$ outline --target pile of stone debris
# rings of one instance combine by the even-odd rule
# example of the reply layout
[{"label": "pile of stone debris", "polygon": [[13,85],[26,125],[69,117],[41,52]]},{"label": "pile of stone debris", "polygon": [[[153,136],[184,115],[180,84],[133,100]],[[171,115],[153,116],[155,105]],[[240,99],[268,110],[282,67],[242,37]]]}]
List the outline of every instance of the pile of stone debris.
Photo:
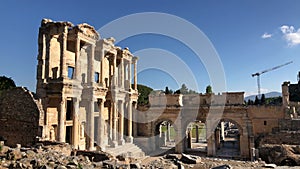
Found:
[{"label": "pile of stone debris", "polygon": [[15,149],[1,144],[0,147],[0,169],[10,168],[17,169],[63,169],[72,168],[76,169],[85,168],[116,168],[117,165],[119,169],[120,168],[129,168],[129,166],[135,166],[135,160],[133,159],[123,158],[120,156],[116,158],[104,152],[94,151],[85,151],[73,150],[69,144],[62,143],[47,142],[39,143],[36,146],[28,148],[21,147],[21,145],[17,145]]},{"label": "pile of stone debris", "polygon": [[232,160],[225,160],[211,159],[209,158],[183,154],[169,154],[164,156],[152,157],[148,157],[142,160],[138,160],[131,158],[122,155],[115,157],[105,152],[97,151],[92,151],[74,150],[69,144],[53,142],[41,142],[30,148],[25,148],[18,144],[15,149],[1,144],[0,145],[0,169],[75,169],[106,168],[121,168],[125,169],[134,168],[162,168],[201,168],[206,169],[216,167],[221,167],[222,169],[229,168],[253,168],[262,167],[264,163],[243,162],[239,162]]},{"label": "pile of stone debris", "polygon": [[154,169],[158,168],[162,169],[167,168],[181,168],[189,169],[187,168],[204,169],[256,169],[269,168],[273,168],[277,165],[272,165],[266,164],[262,161],[250,162],[252,161],[242,161],[227,159],[214,158],[206,157],[201,157],[192,155],[182,154],[168,154],[164,156],[152,157],[148,157],[149,159],[145,159],[142,163],[141,167],[144,168]]}]

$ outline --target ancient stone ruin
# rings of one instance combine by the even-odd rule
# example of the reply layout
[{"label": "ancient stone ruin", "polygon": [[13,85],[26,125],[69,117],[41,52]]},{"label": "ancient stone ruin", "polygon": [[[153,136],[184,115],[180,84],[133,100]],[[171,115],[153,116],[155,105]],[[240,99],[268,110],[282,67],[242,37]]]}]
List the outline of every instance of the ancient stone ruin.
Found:
[{"label": "ancient stone ruin", "polygon": [[18,88],[8,90],[3,92],[0,96],[0,139],[4,141],[5,144],[14,147],[18,144],[21,144],[25,146],[29,146],[34,144],[38,136],[41,136],[41,125],[43,122],[43,110],[41,105],[39,101],[35,99],[32,93],[25,88],[21,87],[16,87]]},{"label": "ancient stone ruin", "polygon": [[[296,87],[287,82],[282,85],[283,105],[244,105],[244,92],[225,92],[218,94],[191,94],[187,95],[177,94],[154,93],[149,96],[150,105],[137,106],[138,95],[137,84],[137,58],[126,48],[122,49],[114,44],[114,38],[103,39],[93,27],[85,23],[74,26],[71,22],[57,22],[47,19],[43,19],[39,30],[38,43],[37,87],[35,96],[24,88],[17,88],[4,92],[0,98],[0,135],[6,145],[15,146],[16,144],[29,145],[39,141],[55,141],[71,145],[74,150],[106,151],[113,155],[120,157],[142,157],[146,154],[160,154],[162,149],[169,149],[173,148],[175,153],[192,152],[196,154],[204,154],[208,156],[253,160],[257,160],[259,156],[259,149],[270,144],[288,144],[295,145],[299,144],[299,131],[300,127],[299,118],[300,106],[292,92]],[[280,156],[283,162],[289,157]],[[282,161],[276,161],[279,165]],[[260,150],[265,153],[264,149]]]},{"label": "ancient stone ruin", "polygon": [[[48,19],[44,19],[39,30],[39,47],[37,75],[37,95],[41,100],[45,114],[44,119],[42,139],[55,140],[69,143],[79,149],[84,149],[95,150],[95,145],[104,150],[107,146],[116,147],[128,143],[132,143],[132,110],[136,104],[138,95],[137,88],[137,74],[136,70],[137,58],[131,54],[128,48],[122,49],[114,45],[114,38],[101,39],[97,31],[91,26],[87,24],[80,24],[75,26],[69,22],[54,22]],[[134,81],[133,85],[131,84],[132,72]]]}]

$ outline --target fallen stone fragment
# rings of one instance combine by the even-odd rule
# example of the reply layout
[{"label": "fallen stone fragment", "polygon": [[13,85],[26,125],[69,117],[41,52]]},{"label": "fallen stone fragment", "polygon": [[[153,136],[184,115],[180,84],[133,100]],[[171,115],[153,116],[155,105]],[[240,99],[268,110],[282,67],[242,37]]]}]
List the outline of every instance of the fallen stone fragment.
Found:
[{"label": "fallen stone fragment", "polygon": [[233,168],[229,165],[225,164],[226,165],[222,165],[211,168],[212,169],[229,169]]},{"label": "fallen stone fragment", "polygon": [[180,160],[184,163],[189,164],[196,164],[201,162],[201,159],[194,156],[188,155],[182,153],[182,156]]},{"label": "fallen stone fragment", "polygon": [[262,167],[265,168],[276,168],[277,167],[276,164],[266,164]]}]

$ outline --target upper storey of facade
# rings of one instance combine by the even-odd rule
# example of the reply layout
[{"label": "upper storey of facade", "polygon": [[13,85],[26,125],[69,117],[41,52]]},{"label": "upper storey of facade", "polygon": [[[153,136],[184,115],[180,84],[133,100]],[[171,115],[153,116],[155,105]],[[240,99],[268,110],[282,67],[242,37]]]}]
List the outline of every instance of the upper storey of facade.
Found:
[{"label": "upper storey of facade", "polygon": [[[113,38],[101,39],[99,33],[91,26],[85,23],[74,26],[71,22],[57,22],[47,19],[43,19],[39,29],[38,46],[39,52],[38,50],[37,87],[37,93],[43,93],[39,90],[44,90],[47,88],[47,94],[56,93],[67,87],[73,89],[73,90],[85,88],[98,88],[102,90],[108,90],[117,88],[126,92],[136,92],[137,89],[136,68],[137,57],[132,55],[128,48],[122,49],[114,45],[115,40]],[[132,80],[134,84],[132,88]]]}]

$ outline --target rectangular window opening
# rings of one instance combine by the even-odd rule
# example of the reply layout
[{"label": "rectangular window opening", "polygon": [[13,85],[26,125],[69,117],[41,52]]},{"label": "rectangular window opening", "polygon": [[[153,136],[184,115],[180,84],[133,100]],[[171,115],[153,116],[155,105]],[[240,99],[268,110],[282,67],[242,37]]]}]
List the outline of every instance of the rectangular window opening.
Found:
[{"label": "rectangular window opening", "polygon": [[68,77],[69,79],[73,79],[74,73],[74,67],[68,66]]},{"label": "rectangular window opening", "polygon": [[95,79],[95,83],[99,83],[99,73],[97,72],[95,72],[94,79],[95,77],[94,81]]},{"label": "rectangular window opening", "polygon": [[66,116],[66,120],[72,120],[73,118],[73,101],[71,100],[67,100],[67,109]]},{"label": "rectangular window opening", "polygon": [[267,125],[267,121],[264,121],[264,125]]}]

